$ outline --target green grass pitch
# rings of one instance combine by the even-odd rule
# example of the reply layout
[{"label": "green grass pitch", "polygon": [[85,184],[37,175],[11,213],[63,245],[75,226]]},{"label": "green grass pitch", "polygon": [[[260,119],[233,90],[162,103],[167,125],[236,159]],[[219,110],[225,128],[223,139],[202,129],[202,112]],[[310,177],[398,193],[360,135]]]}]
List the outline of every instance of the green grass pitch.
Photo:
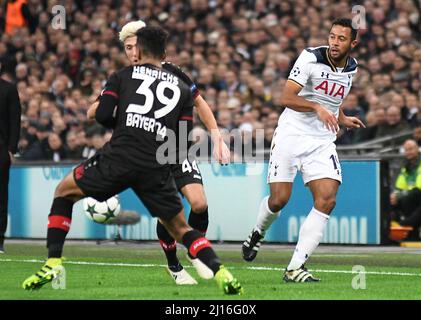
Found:
[{"label": "green grass pitch", "polygon": [[[177,286],[166,273],[164,266],[165,260],[164,255],[157,243],[142,244],[102,245],[67,242],[64,250],[66,277],[66,288],[62,290],[55,289],[49,284],[37,291],[29,292],[21,288],[22,281],[41,267],[46,254],[44,242],[6,243],[7,254],[0,255],[0,300],[88,300],[92,299],[143,300],[252,300],[341,299],[346,300],[421,299],[421,255],[415,253],[395,252],[376,252],[376,249],[350,252],[329,252],[329,247],[324,246],[322,252],[316,251],[306,267],[323,280],[318,283],[288,284],[281,281],[282,270],[289,261],[293,247],[278,247],[270,246],[266,249],[264,244],[254,263],[244,262],[241,257],[240,245],[220,246],[215,244],[215,249],[223,262],[240,281],[245,289],[245,294],[241,296],[226,296],[218,289],[214,280],[204,280],[200,279],[185,257],[185,248],[179,248],[178,255],[186,268],[200,283],[195,286]],[[352,273],[352,267],[359,264],[365,268],[365,274]],[[365,289],[362,284],[361,280],[365,280]],[[361,288],[356,289],[355,284]]]}]

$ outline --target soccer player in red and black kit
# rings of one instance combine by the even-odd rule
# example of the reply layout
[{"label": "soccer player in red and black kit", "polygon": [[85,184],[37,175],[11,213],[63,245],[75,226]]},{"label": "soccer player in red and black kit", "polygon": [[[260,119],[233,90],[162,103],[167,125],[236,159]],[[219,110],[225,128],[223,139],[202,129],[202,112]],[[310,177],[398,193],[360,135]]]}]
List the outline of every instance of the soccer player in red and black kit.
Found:
[{"label": "soccer player in red and black kit", "polygon": [[[201,232],[205,235],[209,224],[207,199],[204,190],[202,177],[196,161],[187,157],[183,157],[178,163],[170,165],[177,188],[186,198],[191,207],[191,211],[188,220],[189,225],[193,228]],[[174,74],[183,81],[190,87],[197,112],[200,119],[211,134],[212,141],[214,146],[213,151],[214,158],[221,164],[227,164],[230,159],[230,152],[223,139],[218,127],[212,111],[210,107],[203,98],[193,81],[178,67],[173,64],[168,62],[163,62],[162,68],[169,71]],[[177,248],[175,240],[158,220],[156,229],[158,238],[167,260],[168,265],[166,269],[177,285],[188,285],[197,284],[197,282],[183,267],[177,256]],[[139,63],[136,32],[147,25],[141,20],[126,23],[122,28],[119,34],[119,39],[123,44],[126,55],[131,65],[135,65]],[[195,267],[201,277],[205,279],[209,279],[213,277],[213,273],[199,260],[188,255],[188,258]],[[95,103],[88,109],[88,119],[94,119],[97,103]]]},{"label": "soccer player in red and black kit", "polygon": [[23,289],[36,289],[53,280],[62,269],[62,254],[65,238],[70,228],[73,204],[80,199],[87,196],[93,197],[99,201],[103,201],[131,187],[153,216],[157,217],[176,240],[184,244],[192,257],[200,259],[213,273],[218,286],[227,294],[242,294],[242,286],[221,263],[211,246],[210,242],[198,231],[191,228],[186,222],[182,205],[168,164],[162,164],[157,161],[157,152],[169,130],[177,132],[180,119],[191,120],[193,104],[190,88],[175,75],[162,69],[161,63],[165,56],[165,48],[167,33],[159,27],[144,27],[137,34],[137,44],[139,48],[139,65],[127,67],[113,74],[109,79],[101,95],[99,105],[96,111],[96,120],[105,126],[114,128],[114,133],[109,143],[93,157],[76,167],[71,174],[67,175],[56,188],[55,195],[48,221],[47,243],[48,251],[48,260],[40,271],[23,281]]}]

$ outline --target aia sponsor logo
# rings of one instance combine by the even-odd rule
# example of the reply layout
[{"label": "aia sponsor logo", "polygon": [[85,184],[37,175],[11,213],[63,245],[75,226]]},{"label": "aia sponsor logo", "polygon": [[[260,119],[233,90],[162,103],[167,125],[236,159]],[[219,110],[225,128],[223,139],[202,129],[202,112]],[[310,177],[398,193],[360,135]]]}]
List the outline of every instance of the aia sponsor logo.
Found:
[{"label": "aia sponsor logo", "polygon": [[338,85],[334,82],[333,84],[326,80],[323,81],[323,82],[314,88],[314,90],[325,92],[323,93],[334,97],[339,96],[343,99],[344,99],[345,87],[342,85]]}]

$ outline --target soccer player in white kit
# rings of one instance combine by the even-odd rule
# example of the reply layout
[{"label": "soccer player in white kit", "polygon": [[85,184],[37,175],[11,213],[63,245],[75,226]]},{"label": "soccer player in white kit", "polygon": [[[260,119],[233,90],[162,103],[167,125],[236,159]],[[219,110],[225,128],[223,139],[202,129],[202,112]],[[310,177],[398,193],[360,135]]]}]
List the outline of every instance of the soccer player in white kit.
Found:
[{"label": "soccer player in white kit", "polygon": [[293,256],[285,271],[283,278],[285,282],[304,282],[319,281],[303,266],[321,240],[330,214],[335,206],[336,194],[341,181],[341,169],[334,142],[340,124],[350,129],[365,126],[358,118],[345,116],[340,107],[350,90],[353,77],[357,71],[357,61],[348,54],[357,45],[357,30],[353,28],[351,19],[337,19],[332,24],[328,40],[329,45],[303,50],[292,69],[283,92],[282,105],[288,106],[281,115],[272,140],[268,176],[270,187],[270,196],[264,198],[260,205],[256,225],[242,246],[243,258],[247,261],[252,261],[256,256],[265,232],[279,215],[281,210],[287,203],[291,194],[293,182],[298,169],[302,174],[304,184],[308,186],[313,196],[313,207],[300,228],[299,237]]}]

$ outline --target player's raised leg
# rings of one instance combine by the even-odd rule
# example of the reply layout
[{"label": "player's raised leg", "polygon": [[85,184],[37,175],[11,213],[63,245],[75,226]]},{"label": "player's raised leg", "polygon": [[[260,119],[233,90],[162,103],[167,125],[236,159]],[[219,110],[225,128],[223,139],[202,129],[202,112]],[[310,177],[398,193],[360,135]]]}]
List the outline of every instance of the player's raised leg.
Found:
[{"label": "player's raised leg", "polygon": [[[125,182],[132,173],[131,169],[125,167],[117,168],[117,164],[111,165],[102,157],[102,151],[98,151],[96,155],[92,157],[80,164],[58,184],[55,191],[54,198],[48,220],[47,242],[48,252],[48,259],[46,263],[39,272],[25,280],[23,284],[24,289],[37,289],[49,282],[57,275],[56,270],[62,264],[62,253],[65,240],[71,225],[73,204],[86,196],[91,196],[100,201],[104,201],[113,195],[124,191],[127,187]],[[120,172],[126,171],[123,175],[116,174],[111,170],[116,170]]]},{"label": "player's raised leg", "polygon": [[313,282],[321,280],[314,277],[304,266],[305,263],[318,246],[323,236],[324,231],[328,222],[330,214],[334,208],[336,203],[336,195],[339,185],[339,181],[327,178],[310,181],[308,185],[313,195],[314,205],[307,217],[301,226],[299,234],[299,238],[291,260],[284,274],[284,281],[289,282]]},{"label": "player's raised leg", "polygon": [[218,286],[222,289],[225,294],[243,294],[243,289],[237,279],[233,277],[231,273],[223,266],[212,248],[208,239],[202,235],[199,231],[191,229],[186,223],[183,210],[178,214],[169,220],[164,220],[162,221],[166,229],[170,231],[170,232],[176,240],[183,243],[188,250],[192,257],[200,259],[213,273]]},{"label": "player's raised leg", "polygon": [[23,283],[23,289],[30,290],[39,289],[45,284],[52,281],[60,273],[62,262],[62,252],[66,236],[69,231],[71,225],[73,204],[78,200],[84,196],[82,191],[76,184],[72,173],[70,173],[62,180],[56,188],[53,201],[48,219],[47,243],[48,253],[48,259],[41,269],[33,275],[26,279]]},{"label": "player's raised leg", "polygon": [[244,242],[242,248],[243,259],[247,261],[253,261],[257,255],[259,248],[267,230],[280,214],[280,210],[285,206],[289,199],[292,191],[292,183],[288,182],[275,182],[270,184],[270,196],[264,197],[260,204],[258,215],[256,224],[247,238]]}]

